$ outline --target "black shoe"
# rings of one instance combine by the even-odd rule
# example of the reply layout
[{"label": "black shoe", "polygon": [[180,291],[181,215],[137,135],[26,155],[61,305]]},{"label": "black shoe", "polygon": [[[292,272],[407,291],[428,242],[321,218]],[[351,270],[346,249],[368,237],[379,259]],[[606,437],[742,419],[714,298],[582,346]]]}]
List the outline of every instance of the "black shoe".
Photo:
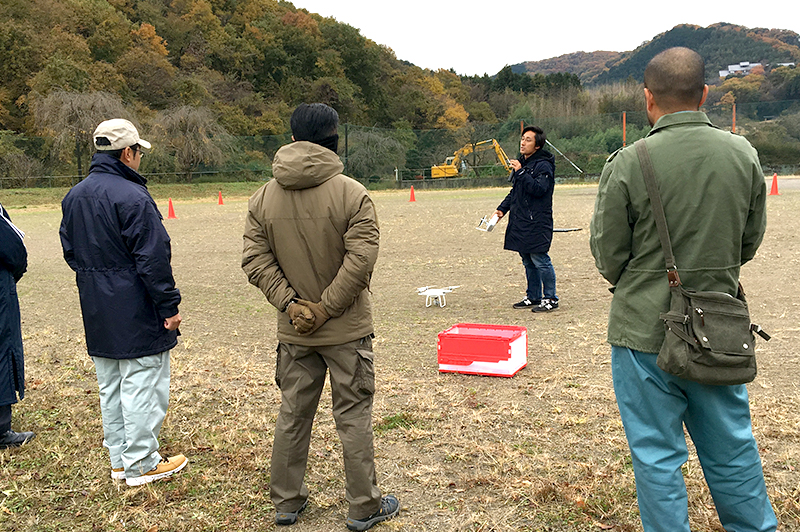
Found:
[{"label": "black shoe", "polygon": [[548,299],[546,298],[541,300],[540,304],[532,309],[532,312],[536,313],[541,312],[547,312],[558,309],[559,303],[558,305],[558,300],[554,299]]},{"label": "black shoe", "polygon": [[399,510],[399,500],[391,494],[381,498],[381,506],[379,510],[370,516],[360,520],[348,518],[346,523],[348,530],[359,531],[364,531],[370,529],[376,524],[392,518],[398,514]]},{"label": "black shoe", "polygon": [[297,520],[300,513],[307,507],[308,503],[308,498],[302,504],[299,509],[293,512],[276,512],[275,523],[278,525],[291,525],[295,524]]},{"label": "black shoe", "polygon": [[540,304],[541,300],[530,300],[527,296],[519,302],[514,304],[513,307],[515,309],[529,309],[534,307]]},{"label": "black shoe", "polygon": [[34,432],[24,432],[18,433],[11,430],[9,430],[0,436],[0,449],[4,449],[14,447],[19,447],[35,437]]}]

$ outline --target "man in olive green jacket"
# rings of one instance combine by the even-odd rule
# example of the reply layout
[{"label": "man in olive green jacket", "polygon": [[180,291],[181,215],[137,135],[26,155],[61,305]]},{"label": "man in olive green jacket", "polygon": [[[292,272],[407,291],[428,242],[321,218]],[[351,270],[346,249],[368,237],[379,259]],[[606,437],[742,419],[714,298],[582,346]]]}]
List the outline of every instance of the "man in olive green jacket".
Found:
[{"label": "man in olive green jacket", "polygon": [[[687,493],[680,469],[688,456],[683,428],[684,424],[693,440],[723,527],[729,531],[775,531],[777,523],[766,492],[760,459],[751,428],[746,386],[705,386],[664,373],[655,362],[666,332],[658,314],[669,310],[670,297],[664,257],[636,151],[629,146],[611,155],[602,173],[591,227],[590,246],[600,273],[615,287],[608,323],[608,340],[612,347],[612,369],[615,392],[633,461],[641,519],[645,531],[689,532]],[[736,295],[741,265],[753,258],[765,232],[765,180],[756,151],[746,139],[715,128],[699,109],[707,94],[702,57],[687,48],[672,48],[654,57],[645,71],[645,95],[648,117],[653,127],[646,140],[655,171],[677,265],[684,285],[695,290],[714,290]]]},{"label": "man in olive green jacket", "polygon": [[276,509],[276,524],[293,525],[308,502],[308,490],[304,482],[312,425],[328,369],[330,376],[334,418],[342,443],[346,477],[346,496],[350,506],[346,525],[352,530],[365,530],[397,514],[400,505],[392,495],[382,497],[375,476],[372,419],[374,376],[372,344],[373,327],[368,288],[378,253],[379,229],[374,205],[363,185],[342,174],[343,166],[336,153],[338,113],[324,104],[302,104],[292,113],[291,124],[294,142],[279,149],[272,164],[274,177],[251,197],[245,227],[242,266],[251,283],[260,288],[270,303],[278,309],[278,338],[276,382],[283,395],[276,425],[271,464],[271,497]]}]

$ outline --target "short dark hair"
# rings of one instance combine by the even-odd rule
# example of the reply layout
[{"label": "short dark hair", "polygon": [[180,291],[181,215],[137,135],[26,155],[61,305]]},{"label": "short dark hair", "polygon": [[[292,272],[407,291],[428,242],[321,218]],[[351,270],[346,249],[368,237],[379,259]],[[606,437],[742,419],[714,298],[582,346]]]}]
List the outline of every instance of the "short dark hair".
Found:
[{"label": "short dark hair", "polygon": [[[115,150],[106,150],[98,151],[98,153],[102,153],[107,154],[119,160],[125,148]],[[140,150],[141,148],[139,144],[135,144],[129,147],[135,152]]]},{"label": "short dark hair", "polygon": [[685,47],[674,47],[663,51],[655,56],[648,64],[644,73],[644,85],[652,94],[657,104],[662,107],[668,109],[683,106],[698,107],[702,100],[705,84],[705,67],[703,59],[697,52]]},{"label": "short dark hair", "polygon": [[304,104],[299,105],[294,111],[291,116],[290,123],[291,130],[295,141],[306,141],[315,142],[332,136],[337,132],[339,117],[337,111],[330,106],[320,103]]},{"label": "short dark hair", "polygon": [[539,148],[543,147],[546,141],[546,135],[543,129],[537,126],[528,126],[523,129],[522,134],[523,135],[527,132],[533,132],[535,136],[535,147]]}]

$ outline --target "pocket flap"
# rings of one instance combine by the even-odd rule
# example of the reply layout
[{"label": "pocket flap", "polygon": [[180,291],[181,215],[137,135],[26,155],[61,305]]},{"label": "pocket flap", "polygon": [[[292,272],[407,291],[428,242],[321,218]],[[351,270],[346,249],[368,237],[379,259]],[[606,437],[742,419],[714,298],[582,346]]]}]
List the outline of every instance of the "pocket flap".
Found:
[{"label": "pocket flap", "polygon": [[754,337],[750,328],[750,317],[746,302],[742,301],[727,294],[719,292],[698,292],[688,294],[693,332],[701,346],[714,352],[731,354],[750,355],[754,353]]}]

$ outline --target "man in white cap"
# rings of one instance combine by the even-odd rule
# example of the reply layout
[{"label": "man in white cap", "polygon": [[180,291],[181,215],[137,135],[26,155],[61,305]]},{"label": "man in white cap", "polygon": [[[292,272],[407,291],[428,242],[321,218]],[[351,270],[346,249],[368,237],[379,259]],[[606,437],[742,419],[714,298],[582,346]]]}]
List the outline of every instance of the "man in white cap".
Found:
[{"label": "man in white cap", "polygon": [[95,363],[103,422],[104,446],[109,449],[112,479],[124,480],[133,487],[171,476],[186,466],[188,462],[183,454],[163,459],[159,453],[158,435],[168,407],[170,376],[170,349],[175,347],[181,318],[178,308],[181,298],[172,274],[170,239],[162,223],[162,217],[146,187],[146,180],[138,172],[144,149],[150,149],[150,143],[140,138],[134,124],[121,118],[101,122],[93,134],[96,152],[92,159],[89,175],[69,191],[62,202],[61,241],[65,260],[76,273],[88,353]]}]

